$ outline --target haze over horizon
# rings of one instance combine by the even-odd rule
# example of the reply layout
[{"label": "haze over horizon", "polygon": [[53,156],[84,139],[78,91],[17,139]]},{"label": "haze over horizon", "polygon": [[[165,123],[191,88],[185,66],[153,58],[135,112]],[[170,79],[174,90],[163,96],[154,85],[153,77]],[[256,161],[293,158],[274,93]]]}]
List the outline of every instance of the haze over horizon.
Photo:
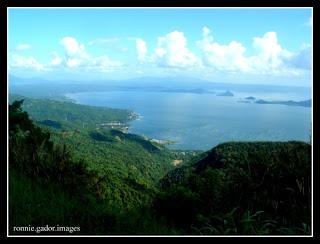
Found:
[{"label": "haze over horizon", "polygon": [[49,80],[70,80],[79,81],[102,80],[124,80],[142,77],[186,77],[214,82],[303,86],[311,86],[312,20],[312,9],[306,9],[254,9],[250,8],[226,9],[209,8],[205,9],[179,9],[175,8],[165,9],[161,8],[143,9],[108,8],[102,9],[47,9],[43,8],[9,9],[8,21],[9,27],[8,69],[10,75],[26,78],[36,77]]}]

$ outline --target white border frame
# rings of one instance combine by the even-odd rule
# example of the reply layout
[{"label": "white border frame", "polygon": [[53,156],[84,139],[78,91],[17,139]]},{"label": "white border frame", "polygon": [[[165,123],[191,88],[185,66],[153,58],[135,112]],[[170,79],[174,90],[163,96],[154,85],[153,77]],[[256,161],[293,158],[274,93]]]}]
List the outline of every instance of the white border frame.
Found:
[{"label": "white border frame", "polygon": [[[214,237],[260,237],[266,238],[269,237],[314,237],[313,204],[314,200],[313,195],[313,144],[314,146],[313,140],[314,136],[313,135],[313,104],[313,36],[313,7],[7,7],[7,76],[7,237]],[[311,82],[311,125],[311,192],[311,235],[9,235],[9,144],[8,146],[9,138],[9,112],[8,108],[9,102],[9,73],[8,69],[9,49],[9,9],[190,9],[239,9],[244,9],[311,9],[312,26],[311,27]]]}]

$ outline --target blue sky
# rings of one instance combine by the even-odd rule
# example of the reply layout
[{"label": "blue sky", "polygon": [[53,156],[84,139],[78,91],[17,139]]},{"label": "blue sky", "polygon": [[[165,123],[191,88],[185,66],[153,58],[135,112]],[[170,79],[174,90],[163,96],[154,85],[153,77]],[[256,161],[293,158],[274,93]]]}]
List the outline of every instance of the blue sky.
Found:
[{"label": "blue sky", "polygon": [[290,9],[276,8],[251,9],[245,8],[196,8],[190,9],[154,8],[136,9],[93,8],[81,9],[9,8],[8,35],[9,41],[8,66],[10,74],[22,77],[39,77],[47,79],[72,79],[76,80],[125,79],[146,76],[190,76],[218,82],[223,81],[237,83],[261,83],[310,86],[311,79],[311,41],[312,25],[310,8],[294,8]]}]

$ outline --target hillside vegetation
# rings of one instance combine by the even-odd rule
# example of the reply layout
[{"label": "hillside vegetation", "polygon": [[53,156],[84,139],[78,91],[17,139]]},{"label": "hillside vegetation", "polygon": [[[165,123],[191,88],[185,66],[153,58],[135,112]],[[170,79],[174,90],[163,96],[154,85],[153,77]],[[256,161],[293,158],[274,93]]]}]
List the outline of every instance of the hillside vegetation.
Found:
[{"label": "hillside vegetation", "polygon": [[202,159],[187,166],[172,171],[161,181],[162,191],[157,197],[154,206],[160,214],[166,216],[173,226],[184,228],[187,233],[200,234],[292,234],[310,234],[311,214],[311,146],[307,143],[293,141],[289,142],[234,142],[221,144],[214,148]]},{"label": "hillside vegetation", "polygon": [[80,232],[54,232],[49,234],[163,234],[167,235],[192,234],[310,234],[311,222],[311,145],[301,142],[234,142],[222,144],[207,152],[169,150],[164,146],[140,136],[98,126],[108,121],[129,122],[131,118],[131,111],[85,106],[66,101],[59,101],[12,96],[10,100],[9,113],[9,222],[11,234],[36,234],[28,232],[12,232],[13,226],[81,226]]}]

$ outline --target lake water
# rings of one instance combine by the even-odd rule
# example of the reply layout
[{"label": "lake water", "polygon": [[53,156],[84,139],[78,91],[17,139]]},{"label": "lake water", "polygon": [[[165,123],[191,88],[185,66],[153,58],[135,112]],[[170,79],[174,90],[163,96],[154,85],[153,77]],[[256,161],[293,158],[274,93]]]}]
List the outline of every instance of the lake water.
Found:
[{"label": "lake water", "polygon": [[177,141],[176,143],[167,147],[177,149],[196,149],[207,150],[222,142],[233,141],[254,141],[258,140],[273,141],[300,140],[309,141],[311,132],[311,108],[269,104],[252,104],[238,102],[248,96],[253,96],[259,99],[272,100],[293,100],[297,101],[310,99],[311,94],[287,93],[271,93],[258,92],[254,93],[234,92],[235,97],[225,97],[205,93],[201,94],[191,93],[128,91],[110,91],[108,92],[93,92],[71,93],[65,95],[81,104],[128,109],[141,115],[140,119],[131,122],[129,132],[156,139]]}]

